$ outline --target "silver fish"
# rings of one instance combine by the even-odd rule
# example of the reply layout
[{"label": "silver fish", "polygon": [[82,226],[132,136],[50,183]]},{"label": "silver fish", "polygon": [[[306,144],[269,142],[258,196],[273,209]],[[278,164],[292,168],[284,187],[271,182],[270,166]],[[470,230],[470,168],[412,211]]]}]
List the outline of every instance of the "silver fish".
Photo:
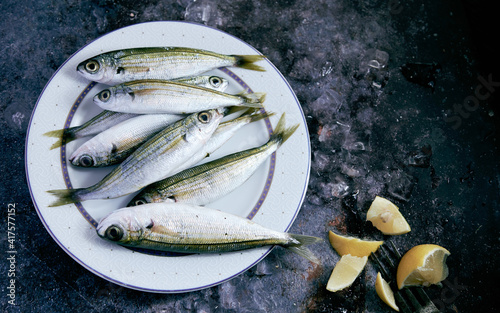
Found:
[{"label": "silver fish", "polygon": [[58,198],[50,206],[58,206],[70,203],[94,199],[104,199],[115,198],[126,195],[139,190],[145,186],[174,174],[177,172],[177,168],[188,158],[202,148],[216,129],[223,117],[222,113],[217,110],[211,110],[193,114],[169,126],[142,145],[97,184],[86,188],[54,190],[47,191]]},{"label": "silver fish", "polygon": [[262,146],[231,154],[216,160],[188,169],[148,186],[131,200],[128,206],[141,205],[147,203],[168,201],[188,203],[198,205],[204,205],[214,201],[226,195],[248,180],[261,164],[274,152],[294,133],[298,126],[298,124],[289,128],[285,128],[285,114],[283,114],[268,142]]},{"label": "silver fish", "polygon": [[233,95],[216,91],[211,89],[171,81],[149,80],[135,81],[113,86],[103,90],[94,97],[94,103],[104,109],[112,111],[143,114],[159,113],[182,114],[198,112],[204,110],[233,106],[238,106],[258,108],[262,108],[262,104],[265,99],[265,94],[259,93],[242,93],[237,95]]},{"label": "silver fish", "polygon": [[[76,139],[89,136],[94,136],[105,130],[130,118],[137,116],[137,114],[116,112],[105,110],[82,125],[48,132],[44,134],[46,136],[59,138],[51,147],[51,150],[59,147]],[[200,76],[177,79],[175,81],[187,84],[194,85],[223,92],[227,89],[229,82],[225,78],[213,75],[211,76],[206,75]]]},{"label": "silver fish", "polygon": [[101,54],[80,63],[77,67],[77,71],[84,77],[90,80],[110,85],[131,81],[149,79],[171,80],[176,78],[196,76],[200,74],[217,68],[234,66],[251,70],[262,71],[265,69],[253,63],[263,59],[264,57],[260,55],[225,55],[204,50],[180,47],[153,47],[149,48],[136,48],[113,51]]},{"label": "silver fish", "polygon": [[183,118],[183,115],[161,114],[139,115],[124,121],[100,133],[84,143],[75,150],[71,155],[69,160],[74,166],[87,167],[98,167],[107,166],[120,163],[125,159],[142,144],[167,126]]},{"label": "silver fish", "polygon": [[123,246],[136,247],[156,250],[187,253],[217,253],[235,251],[271,245],[278,245],[293,251],[315,263],[320,263],[311,251],[304,246],[322,241],[320,238],[309,236],[290,234],[269,229],[262,226],[245,218],[217,210],[187,204],[162,202],[164,203],[151,203],[136,207],[123,208],[115,211],[102,219],[97,226],[97,233],[99,237]]}]

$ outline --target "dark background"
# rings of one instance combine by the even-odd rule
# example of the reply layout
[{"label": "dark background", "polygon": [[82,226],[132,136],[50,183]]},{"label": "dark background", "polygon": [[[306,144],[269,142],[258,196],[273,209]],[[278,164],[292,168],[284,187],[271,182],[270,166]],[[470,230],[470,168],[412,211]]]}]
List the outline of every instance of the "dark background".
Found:
[{"label": "dark background", "polygon": [[[1,57],[0,122],[2,140],[0,197],[2,212],[1,251],[7,250],[7,207],[16,206],[16,306],[8,305],[8,254],[0,255],[1,312],[390,312],[377,297],[373,287],[375,268],[370,263],[362,276],[346,291],[331,294],[325,290],[326,282],[338,257],[327,243],[311,247],[324,263],[319,269],[282,249],[276,249],[256,267],[228,282],[203,291],[176,295],[147,294],[116,286],[92,274],[70,258],[52,239],[39,220],[29,195],[24,168],[24,143],[31,113],[43,88],[60,65],[77,50],[103,34],[128,25],[157,20],[183,20],[205,24],[237,36],[262,52],[287,78],[303,107],[311,136],[312,164],[309,188],[302,210],[290,231],[326,238],[329,230],[377,239],[385,239],[363,222],[364,215],[375,195],[383,195],[398,205],[412,227],[412,233],[391,238],[402,252],[419,243],[435,243],[450,249],[450,275],[442,286],[428,288],[430,296],[444,312],[493,312],[497,302],[499,221],[500,179],[498,142],[499,138],[499,92],[495,90],[473,110],[463,110],[458,125],[453,105],[462,105],[480,83],[479,76],[500,83],[497,14],[488,1],[311,1],[241,1],[184,0],[156,1],[21,1],[3,0],[0,4],[2,15],[0,22]],[[376,58],[375,49],[387,52],[389,59],[386,68],[377,71],[366,67],[367,61]],[[423,63],[428,65],[413,79],[404,76],[401,68],[407,63]],[[415,155],[422,155],[421,147],[431,147],[432,155],[423,155],[426,162],[415,167]]]}]

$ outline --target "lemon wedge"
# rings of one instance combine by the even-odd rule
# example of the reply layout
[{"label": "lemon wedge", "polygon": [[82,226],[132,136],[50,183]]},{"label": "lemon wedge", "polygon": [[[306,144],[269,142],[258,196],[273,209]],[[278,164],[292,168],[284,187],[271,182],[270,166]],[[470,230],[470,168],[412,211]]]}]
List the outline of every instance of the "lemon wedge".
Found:
[{"label": "lemon wedge", "polygon": [[329,279],[326,288],[328,291],[335,292],[346,288],[350,286],[355,280],[359,275],[365,266],[367,261],[367,256],[361,257],[352,256],[348,254],[342,256],[335,266]]},{"label": "lemon wedge", "polygon": [[404,254],[400,261],[397,271],[397,284],[399,289],[408,286],[427,286],[438,283],[445,279],[448,275],[448,268],[446,264],[446,259],[450,252],[446,249],[438,245],[430,244],[422,244],[414,247]]},{"label": "lemon wedge", "polygon": [[349,254],[358,257],[369,256],[373,252],[375,252],[383,243],[383,241],[379,241],[363,240],[353,237],[340,235],[333,232],[329,230],[329,240],[332,246],[337,252],[340,256]]},{"label": "lemon wedge", "polygon": [[377,275],[375,284],[375,288],[376,292],[381,299],[385,303],[393,309],[399,312],[399,308],[396,304],[394,294],[388,283],[383,279],[380,272]]},{"label": "lemon wedge", "polygon": [[376,196],[369,209],[367,213],[367,220],[371,222],[378,229],[384,234],[389,235],[399,235],[410,232],[411,228],[401,213],[400,214],[399,208],[390,201],[382,197]]}]

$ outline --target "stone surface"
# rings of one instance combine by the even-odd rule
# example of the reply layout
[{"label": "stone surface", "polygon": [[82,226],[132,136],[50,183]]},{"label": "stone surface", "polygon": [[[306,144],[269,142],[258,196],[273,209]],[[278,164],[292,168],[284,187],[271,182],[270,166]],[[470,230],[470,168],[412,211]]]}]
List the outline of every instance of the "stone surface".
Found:
[{"label": "stone surface", "polygon": [[[311,247],[324,263],[317,267],[282,249],[276,249],[259,264],[245,273],[221,285],[197,292],[172,295],[149,294],[120,287],[96,276],[71,259],[52,239],[40,221],[32,204],[24,173],[24,142],[30,116],[39,95],[54,72],[74,52],[97,37],[121,27],[147,21],[181,20],[199,23],[220,29],[244,40],[267,56],[289,81],[302,105],[307,120],[312,146],[312,166],[308,193],[300,213],[290,231],[327,238],[328,230],[379,239],[383,238],[363,222],[365,213],[376,194],[387,197],[397,204],[412,227],[412,233],[392,239],[402,252],[419,243],[437,243],[452,251],[448,261],[451,273],[442,286],[427,289],[442,312],[492,312],[498,276],[500,179],[498,142],[499,112],[498,96],[495,92],[500,76],[492,55],[494,40],[487,35],[489,17],[479,4],[432,1],[365,0],[306,1],[182,0],[149,1],[89,0],[21,1],[3,0],[0,5],[3,16],[0,22],[1,59],[0,122],[3,152],[0,156],[2,219],[0,241],[1,251],[8,250],[8,209],[15,205],[16,262],[15,305],[8,304],[10,255],[3,251],[0,266],[1,312],[390,312],[377,297],[374,288],[376,268],[370,263],[362,276],[346,291],[331,294],[324,288],[335,263],[339,258],[327,243]],[[432,89],[405,78],[402,65],[421,64],[439,64],[440,70],[432,74]],[[464,101],[489,80],[489,92],[476,108]]]}]

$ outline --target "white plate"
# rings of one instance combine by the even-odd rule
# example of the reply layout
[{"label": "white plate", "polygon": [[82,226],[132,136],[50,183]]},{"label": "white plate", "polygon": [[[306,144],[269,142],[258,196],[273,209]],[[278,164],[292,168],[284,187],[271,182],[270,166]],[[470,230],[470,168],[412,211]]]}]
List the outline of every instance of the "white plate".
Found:
[{"label": "white plate", "polygon": [[[84,47],[68,59],[56,72],[43,90],[32,115],[26,141],[26,161],[27,178],[32,198],[39,216],[51,236],[68,254],[84,267],[97,275],[122,286],[144,291],[163,293],[187,292],[217,285],[247,270],[265,257],[270,251],[271,247],[221,254],[177,256],[159,255],[134,251],[102,240],[95,233],[96,222],[110,212],[126,205],[133,195],[111,200],[96,200],[57,207],[47,207],[55,199],[47,190],[67,188],[70,183],[73,188],[90,186],[106,174],[110,169],[81,169],[66,165],[65,153],[70,154],[76,147],[87,139],[79,139],[60,149],[48,150],[56,140],[42,135],[49,131],[66,127],[80,125],[101,110],[92,103],[92,96],[104,86],[86,81],[75,71],[77,64],[90,57],[107,51],[144,46],[181,46],[205,49],[226,54],[260,54],[253,47],[227,33],[201,25],[181,22],[150,22],[122,28],[101,37]],[[242,186],[224,198],[207,206],[245,216],[266,227],[287,232],[297,215],[303,201],[308,184],[310,164],[310,143],[304,116],[299,103],[287,82],[275,67],[267,59],[257,63],[265,68],[265,73],[234,68],[211,71],[230,80],[229,93],[242,91],[248,87],[252,92],[266,92],[265,110],[277,113],[267,121],[261,121],[245,126],[211,158],[216,158],[234,151],[252,147],[265,143],[282,113],[286,112],[286,125],[301,124],[294,135]]]}]

